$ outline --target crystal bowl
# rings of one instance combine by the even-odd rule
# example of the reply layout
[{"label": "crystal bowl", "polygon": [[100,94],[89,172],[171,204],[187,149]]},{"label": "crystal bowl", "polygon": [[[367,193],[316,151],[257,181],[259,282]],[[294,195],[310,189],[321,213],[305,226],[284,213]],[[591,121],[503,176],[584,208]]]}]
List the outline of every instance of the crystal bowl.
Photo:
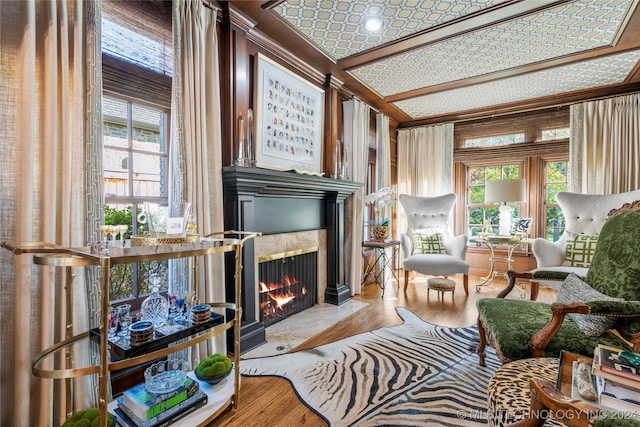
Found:
[{"label": "crystal bowl", "polygon": [[148,393],[160,394],[167,393],[175,390],[183,385],[187,377],[187,373],[190,369],[190,363],[185,360],[168,360],[155,363],[145,370],[144,376],[146,389]]}]

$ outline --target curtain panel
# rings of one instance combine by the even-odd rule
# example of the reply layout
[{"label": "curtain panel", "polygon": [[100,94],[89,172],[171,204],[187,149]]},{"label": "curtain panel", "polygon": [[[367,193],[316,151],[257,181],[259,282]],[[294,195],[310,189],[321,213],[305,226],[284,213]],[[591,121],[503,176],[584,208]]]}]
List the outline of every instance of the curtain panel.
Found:
[{"label": "curtain panel", "polygon": [[[377,180],[377,188],[389,188],[392,186],[391,177],[391,163],[389,125],[389,117],[379,112],[376,116],[376,158]],[[381,218],[392,218],[392,212],[393,208],[390,206],[385,206],[381,212]]]},{"label": "curtain panel", "polygon": [[[174,56],[175,60],[172,94],[171,165],[171,199],[175,201],[187,201],[191,203],[195,214],[200,235],[223,231],[222,172],[220,101],[218,47],[216,28],[217,10],[203,5],[202,0],[185,0],[173,3]],[[220,254],[206,258],[205,262],[200,262],[198,276],[203,281],[194,284],[198,299],[203,302],[225,301],[224,278],[224,257]],[[202,344],[199,349],[202,353],[194,357],[201,358],[214,352],[224,353],[226,349],[224,335],[220,335],[210,342]]]},{"label": "curtain panel", "polygon": [[[369,131],[370,106],[359,100],[352,99],[343,103],[344,127],[344,144],[352,160],[349,173],[352,181],[363,183],[366,181]],[[352,295],[361,293],[361,285],[363,261],[361,247],[362,249],[364,221],[364,187],[348,197],[345,203],[345,252],[348,262],[345,263],[345,276],[348,282]]]},{"label": "curtain panel", "polygon": [[633,94],[576,104],[571,107],[571,143],[570,148],[571,174],[571,190],[577,192],[599,194],[613,194],[640,189],[640,93]]},{"label": "curtain panel", "polygon": [[[0,181],[1,241],[20,242],[41,241],[74,247],[82,246],[97,236],[97,224],[101,221],[102,201],[101,157],[100,3],[93,1],[22,0],[0,2],[0,97],[2,105],[0,109]],[[61,268],[34,267],[30,255],[15,256],[5,250],[0,250],[0,304],[5,321],[0,323],[0,332],[3,344],[0,350],[1,375],[0,388],[0,424],[16,426],[59,425],[65,420],[67,410],[94,404],[97,393],[96,377],[84,377],[73,380],[75,388],[72,395],[66,381],[36,378],[31,371],[31,363],[34,356],[55,343],[95,325],[97,321],[96,299],[99,283],[94,274],[85,275],[83,269],[76,269],[72,290],[73,304],[65,296],[65,275]],[[85,366],[93,362],[86,360],[89,352],[85,349],[73,355],[77,365]]]},{"label": "curtain panel", "polygon": [[[398,194],[408,194],[416,196],[433,196],[453,192],[453,123],[441,125],[398,130],[398,161],[397,172]],[[397,221],[396,233],[400,234],[406,230],[407,225],[405,212],[398,208],[396,217]]]}]

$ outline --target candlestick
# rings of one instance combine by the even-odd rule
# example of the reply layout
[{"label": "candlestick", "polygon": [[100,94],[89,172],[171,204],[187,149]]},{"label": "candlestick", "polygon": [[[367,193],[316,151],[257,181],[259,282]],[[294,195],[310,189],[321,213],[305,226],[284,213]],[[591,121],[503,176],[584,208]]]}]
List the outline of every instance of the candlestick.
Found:
[{"label": "candlestick", "polygon": [[244,152],[245,130],[245,123],[244,118],[240,114],[238,121],[238,154],[236,164],[241,166],[244,165],[244,159],[245,155]]},{"label": "candlestick", "polygon": [[344,180],[348,179],[348,166],[347,151],[345,148],[343,151],[342,157],[340,179],[344,179]]},{"label": "candlestick", "polygon": [[339,179],[341,166],[340,155],[341,151],[340,146],[341,145],[339,140],[336,140],[336,144],[333,157],[333,178],[335,179]]},{"label": "candlestick", "polygon": [[246,155],[248,162],[247,166],[255,166],[254,140],[254,127],[253,110],[249,107],[247,114],[248,127],[247,144],[247,151]]}]

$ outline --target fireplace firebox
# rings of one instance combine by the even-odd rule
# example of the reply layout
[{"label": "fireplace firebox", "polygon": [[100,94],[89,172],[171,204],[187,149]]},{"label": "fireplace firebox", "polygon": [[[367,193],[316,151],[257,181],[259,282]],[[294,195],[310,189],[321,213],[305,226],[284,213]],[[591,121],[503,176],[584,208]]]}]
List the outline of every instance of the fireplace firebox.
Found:
[{"label": "fireplace firebox", "polygon": [[259,304],[260,322],[266,327],[315,305],[317,301],[317,258],[318,248],[311,248],[294,254],[285,253],[264,257],[259,260],[258,274],[259,280]]}]

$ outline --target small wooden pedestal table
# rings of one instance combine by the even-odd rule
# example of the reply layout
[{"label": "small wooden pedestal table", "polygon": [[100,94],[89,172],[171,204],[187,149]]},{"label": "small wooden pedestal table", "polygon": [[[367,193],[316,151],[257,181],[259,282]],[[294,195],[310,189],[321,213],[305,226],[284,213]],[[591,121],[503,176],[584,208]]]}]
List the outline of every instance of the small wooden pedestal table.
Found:
[{"label": "small wooden pedestal table", "polygon": [[[376,283],[382,290],[382,297],[384,293],[386,278],[385,272],[388,267],[399,286],[398,276],[395,269],[396,261],[399,251],[400,242],[396,240],[387,240],[385,241],[366,241],[362,243],[363,248],[371,248],[375,250],[375,264],[368,264],[361,283],[361,287],[363,285],[370,274],[373,274]],[[386,253],[389,248],[391,253],[391,254]]]}]

